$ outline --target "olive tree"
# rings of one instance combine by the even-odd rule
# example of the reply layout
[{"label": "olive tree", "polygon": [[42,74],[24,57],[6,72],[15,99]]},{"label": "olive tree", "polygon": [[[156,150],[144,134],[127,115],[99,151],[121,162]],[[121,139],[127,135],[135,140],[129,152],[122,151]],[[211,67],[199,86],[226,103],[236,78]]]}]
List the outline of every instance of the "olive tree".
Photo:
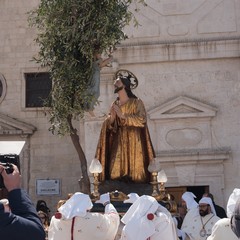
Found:
[{"label": "olive tree", "polygon": [[78,154],[80,162],[82,174],[82,185],[80,182],[80,190],[85,193],[90,194],[90,182],[87,169],[87,161],[81,145],[77,130],[73,125],[73,120],[83,118],[86,110],[86,105],[91,104],[94,100],[88,90],[91,78],[94,53],[94,47],[98,45],[99,51],[106,52],[126,38],[124,31],[124,27],[130,23],[137,23],[134,17],[134,13],[130,9],[130,5],[136,3],[141,3],[145,4],[143,0],[40,0],[38,7],[29,12],[29,24],[37,29],[37,35],[35,40],[39,47],[38,55],[34,60],[42,66],[47,68],[50,74],[53,84],[49,99],[46,103],[50,110],[48,112],[50,116],[50,129],[53,134],[63,135],[61,136],[69,135]]}]

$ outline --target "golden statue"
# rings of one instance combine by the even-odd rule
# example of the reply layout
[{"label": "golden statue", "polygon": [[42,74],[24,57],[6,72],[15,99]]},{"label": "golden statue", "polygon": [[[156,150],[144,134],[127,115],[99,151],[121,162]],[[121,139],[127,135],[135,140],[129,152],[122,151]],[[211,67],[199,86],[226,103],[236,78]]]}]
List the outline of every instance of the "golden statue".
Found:
[{"label": "golden statue", "polygon": [[131,72],[127,71],[127,76],[122,75],[121,70],[116,75],[116,79],[114,82],[115,91],[113,92],[118,94],[118,98],[112,103],[109,114],[103,123],[95,156],[101,163],[103,167],[103,171],[100,175],[100,181],[109,180],[131,181],[141,183],[149,183],[150,179],[150,174],[148,171],[148,166],[151,160],[156,156],[152,144],[147,125],[147,118],[145,108],[142,100],[137,97],[132,93],[132,89],[137,86],[137,79]]}]

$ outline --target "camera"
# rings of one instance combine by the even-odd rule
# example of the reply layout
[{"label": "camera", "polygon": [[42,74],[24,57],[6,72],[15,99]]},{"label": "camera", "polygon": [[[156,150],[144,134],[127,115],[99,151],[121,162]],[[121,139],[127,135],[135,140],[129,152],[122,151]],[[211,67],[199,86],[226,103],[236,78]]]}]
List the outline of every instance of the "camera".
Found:
[{"label": "camera", "polygon": [[[7,174],[11,174],[12,173],[14,169],[13,168],[13,164],[17,166],[20,171],[19,156],[14,154],[9,154],[7,155],[0,155],[0,165],[2,165],[4,167]],[[5,188],[5,187],[2,175],[0,175],[0,189]]]},{"label": "camera", "polygon": [[0,162],[0,165],[4,167],[7,174],[8,174],[12,173],[14,169],[13,170],[13,165],[10,163],[6,163]]},{"label": "camera", "polygon": [[[4,167],[7,174],[11,174],[12,173],[14,169],[12,164],[7,162],[7,163],[0,162],[0,165]],[[5,187],[4,184],[3,178],[1,174],[0,177],[0,188],[4,188]]]}]

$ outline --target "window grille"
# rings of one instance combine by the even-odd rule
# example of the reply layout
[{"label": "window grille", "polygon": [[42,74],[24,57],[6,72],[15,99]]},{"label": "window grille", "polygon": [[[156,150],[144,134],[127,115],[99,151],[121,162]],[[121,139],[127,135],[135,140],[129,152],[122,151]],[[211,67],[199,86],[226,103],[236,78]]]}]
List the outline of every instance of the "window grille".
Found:
[{"label": "window grille", "polygon": [[44,106],[44,102],[48,97],[50,93],[52,86],[52,82],[50,76],[50,74],[46,72],[41,72],[43,73],[25,73],[26,89],[26,98],[25,96],[26,101],[25,103],[27,108],[39,107],[43,107]]}]

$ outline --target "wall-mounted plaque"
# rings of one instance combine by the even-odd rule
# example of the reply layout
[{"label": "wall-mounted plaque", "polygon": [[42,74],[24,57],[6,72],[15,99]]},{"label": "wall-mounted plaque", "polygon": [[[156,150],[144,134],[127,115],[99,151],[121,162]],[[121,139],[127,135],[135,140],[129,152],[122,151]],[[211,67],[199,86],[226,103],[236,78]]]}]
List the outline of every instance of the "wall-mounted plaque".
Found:
[{"label": "wall-mounted plaque", "polygon": [[36,182],[36,194],[39,195],[60,195],[60,180],[58,179],[37,179]]}]

